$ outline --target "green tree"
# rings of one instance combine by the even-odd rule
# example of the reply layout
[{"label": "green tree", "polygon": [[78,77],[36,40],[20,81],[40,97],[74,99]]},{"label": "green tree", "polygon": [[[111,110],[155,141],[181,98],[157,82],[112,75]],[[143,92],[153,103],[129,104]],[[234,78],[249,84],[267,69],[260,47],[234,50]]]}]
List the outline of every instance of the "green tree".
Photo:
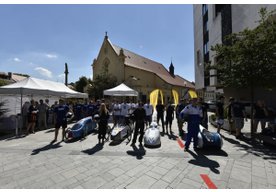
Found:
[{"label": "green tree", "polygon": [[[211,67],[217,70],[217,75],[221,85],[224,87],[245,88],[249,88],[251,97],[251,119],[253,115],[254,90],[258,87],[275,88],[276,86],[276,30],[275,15],[273,16],[274,11],[268,12],[265,8],[261,8],[259,12],[260,18],[258,26],[252,30],[246,29],[238,33],[234,33],[226,37],[226,44],[218,44],[212,47],[211,50],[215,51],[216,61],[215,65]],[[253,121],[251,121],[251,134],[253,129]]]},{"label": "green tree", "polygon": [[75,87],[76,91],[81,92],[83,93],[84,91],[84,86],[85,88],[88,84],[88,80],[85,76],[81,76],[83,77],[80,77],[78,81],[75,82]]},{"label": "green tree", "polygon": [[108,68],[105,66],[103,66],[102,73],[96,76],[93,81],[90,81],[90,86],[88,90],[88,93],[90,97],[97,99],[103,98],[103,92],[106,88],[107,89],[114,87],[117,83],[117,78],[114,76],[108,73]]}]

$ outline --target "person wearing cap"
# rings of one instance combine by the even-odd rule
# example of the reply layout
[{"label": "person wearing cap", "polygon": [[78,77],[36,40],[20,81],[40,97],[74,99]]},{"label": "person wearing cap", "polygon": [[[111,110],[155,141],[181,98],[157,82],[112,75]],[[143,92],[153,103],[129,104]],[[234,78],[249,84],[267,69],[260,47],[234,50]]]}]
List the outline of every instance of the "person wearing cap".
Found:
[{"label": "person wearing cap", "polygon": [[216,104],[216,109],[217,125],[217,133],[220,133],[221,127],[223,126],[224,122],[224,96],[221,95],[219,98],[218,102]]},{"label": "person wearing cap", "polygon": [[199,100],[196,98],[192,98],[191,103],[192,104],[187,105],[180,113],[180,118],[188,122],[187,133],[187,137],[186,139],[184,151],[188,151],[189,149],[190,143],[193,138],[193,145],[195,150],[197,148],[198,140],[199,126],[201,122],[202,116],[203,116],[201,107],[199,106],[197,102]]}]

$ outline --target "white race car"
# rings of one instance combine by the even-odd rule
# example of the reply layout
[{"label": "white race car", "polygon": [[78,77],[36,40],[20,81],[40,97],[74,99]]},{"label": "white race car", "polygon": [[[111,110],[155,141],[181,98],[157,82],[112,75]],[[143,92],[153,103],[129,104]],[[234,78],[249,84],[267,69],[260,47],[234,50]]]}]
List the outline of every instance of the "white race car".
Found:
[{"label": "white race car", "polygon": [[160,128],[156,122],[152,122],[149,127],[145,130],[144,139],[144,143],[145,147],[160,147],[161,145],[160,133],[159,128]]}]

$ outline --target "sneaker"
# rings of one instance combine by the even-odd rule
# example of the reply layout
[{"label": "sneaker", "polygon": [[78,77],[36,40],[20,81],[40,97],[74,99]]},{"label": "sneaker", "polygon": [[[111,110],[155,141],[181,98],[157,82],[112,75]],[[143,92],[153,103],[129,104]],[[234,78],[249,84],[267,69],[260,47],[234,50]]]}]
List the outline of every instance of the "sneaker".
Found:
[{"label": "sneaker", "polygon": [[131,146],[135,146],[135,145],[134,141],[132,144],[131,142]]},{"label": "sneaker", "polygon": [[189,148],[185,147],[184,150],[185,152],[189,151]]}]

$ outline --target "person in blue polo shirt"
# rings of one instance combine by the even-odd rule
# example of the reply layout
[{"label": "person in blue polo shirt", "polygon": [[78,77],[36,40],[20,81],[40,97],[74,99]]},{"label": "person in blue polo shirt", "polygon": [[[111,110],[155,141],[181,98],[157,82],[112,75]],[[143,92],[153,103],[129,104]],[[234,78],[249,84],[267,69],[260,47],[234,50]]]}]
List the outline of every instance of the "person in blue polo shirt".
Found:
[{"label": "person in blue polo shirt", "polygon": [[201,122],[202,116],[202,110],[200,106],[199,107],[197,101],[198,99],[196,98],[192,98],[192,103],[186,106],[180,113],[180,118],[183,119],[188,122],[188,125],[187,129],[188,129],[186,142],[184,151],[185,151],[189,150],[189,146],[192,139],[193,137],[193,141],[194,149],[196,149],[197,148],[198,140],[199,126]]},{"label": "person in blue polo shirt", "polygon": [[65,128],[67,128],[67,120],[66,115],[69,111],[69,107],[66,105],[65,105],[63,100],[61,98],[59,101],[59,105],[54,108],[55,118],[56,116],[55,131],[55,139],[51,142],[56,142],[57,140],[59,129],[61,126],[62,128],[62,141],[64,141],[65,133]]}]

